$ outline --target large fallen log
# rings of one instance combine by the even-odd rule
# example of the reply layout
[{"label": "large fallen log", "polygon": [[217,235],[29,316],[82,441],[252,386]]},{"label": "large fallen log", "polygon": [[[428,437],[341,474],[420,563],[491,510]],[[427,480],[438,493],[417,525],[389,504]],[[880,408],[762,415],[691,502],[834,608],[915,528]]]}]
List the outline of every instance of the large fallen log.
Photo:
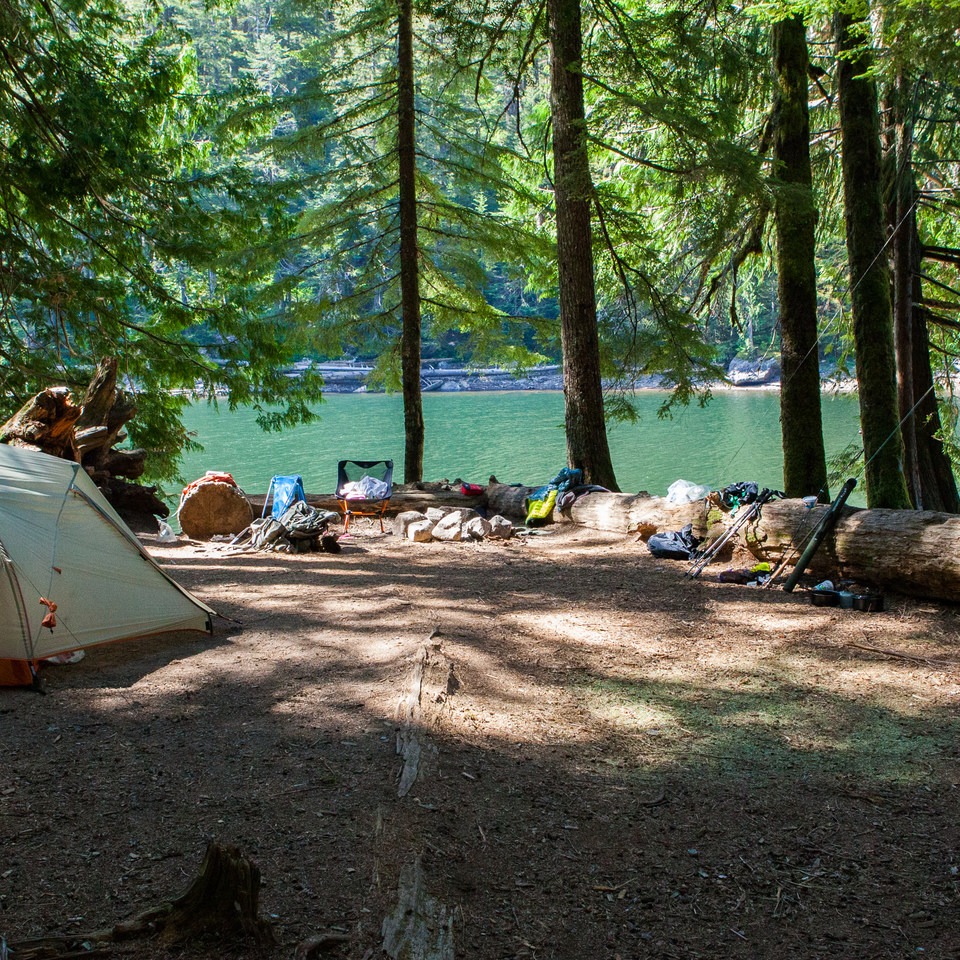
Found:
[{"label": "large fallen log", "polygon": [[[910,595],[949,601],[960,600],[960,515],[922,511],[872,510],[847,507],[811,563],[810,571],[814,576],[847,578]],[[664,498],[614,493],[590,493],[579,498],[568,511],[554,511],[554,522],[574,522],[590,528],[647,538],[654,533],[679,529],[692,522],[695,534],[710,543],[737,517],[706,499],[676,506]],[[785,558],[795,562],[827,506],[806,507],[802,500],[792,499],[765,503],[757,520],[746,525],[737,538],[758,560],[777,565]],[[516,519],[525,516],[523,502],[533,488],[492,485],[487,488],[488,509]],[[729,560],[729,553],[720,553],[718,563]]]},{"label": "large fallen log", "polygon": [[[456,507],[469,508],[486,507],[486,498],[482,496],[468,496],[452,490],[420,490],[408,488],[399,489],[395,487],[385,515],[394,516],[404,511],[415,510],[423,512],[430,507]],[[320,509],[341,513],[340,506],[334,493],[307,493],[307,501],[309,505]],[[246,494],[256,517],[262,516],[265,496],[261,494]]]},{"label": "large fallen log", "polygon": [[[693,523],[699,536],[705,536],[710,526],[721,521],[722,512],[702,499],[686,504],[675,504],[662,497],[600,492],[593,492],[581,496],[566,510],[554,510],[554,522],[571,521],[591,528],[618,533],[640,535],[645,539],[656,532],[680,529],[688,523]],[[525,501],[534,488],[491,483],[486,490],[487,509],[490,514],[497,513],[512,519],[523,519],[526,515]]]},{"label": "large fallen log", "polygon": [[[911,595],[956,602],[960,597],[960,515],[927,511],[845,508],[831,535],[826,538],[810,568],[815,574],[833,574]],[[747,546],[758,559],[777,562],[786,554],[794,553],[796,559],[811,530],[828,507],[817,507],[808,512],[798,500],[786,500],[765,505],[760,521],[747,539]]]}]

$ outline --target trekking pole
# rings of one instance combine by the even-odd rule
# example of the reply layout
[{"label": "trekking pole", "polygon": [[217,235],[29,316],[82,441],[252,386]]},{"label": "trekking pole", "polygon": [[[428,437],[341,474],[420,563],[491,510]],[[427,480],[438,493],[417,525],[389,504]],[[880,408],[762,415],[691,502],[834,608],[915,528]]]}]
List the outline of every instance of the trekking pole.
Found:
[{"label": "trekking pole", "polygon": [[837,522],[841,510],[846,500],[856,485],[856,478],[850,478],[846,482],[836,498],[814,529],[810,541],[784,585],[785,592],[792,592],[800,578],[803,574],[823,540]]},{"label": "trekking pole", "polygon": [[729,540],[753,514],[756,506],[755,502],[735,520],[704,552],[694,559],[685,575],[694,579],[712,560]]},{"label": "trekking pole", "polygon": [[693,578],[699,575],[730,539],[753,518],[758,515],[763,504],[767,502],[773,495],[773,491],[764,489],[758,498],[746,512],[741,514],[729,528],[700,556],[695,559],[688,570],[686,576]]}]

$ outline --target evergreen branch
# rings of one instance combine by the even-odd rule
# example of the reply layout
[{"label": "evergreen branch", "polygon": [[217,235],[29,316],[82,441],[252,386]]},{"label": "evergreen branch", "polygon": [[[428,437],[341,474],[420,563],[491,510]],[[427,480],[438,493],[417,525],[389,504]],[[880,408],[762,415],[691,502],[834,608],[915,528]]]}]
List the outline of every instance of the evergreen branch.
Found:
[{"label": "evergreen branch", "polygon": [[932,284],[937,287],[955,295],[960,296],[960,289],[955,288],[923,272],[918,272],[915,276]]},{"label": "evergreen branch", "polygon": [[928,322],[943,328],[955,330],[960,330],[960,321],[950,318],[944,317],[940,315],[925,311],[925,316]]},{"label": "evergreen branch", "polygon": [[588,133],[587,140],[600,146],[614,154],[639,165],[653,169],[659,172],[676,176],[691,176],[697,171],[697,167],[680,168],[667,166],[632,154],[610,143]]}]

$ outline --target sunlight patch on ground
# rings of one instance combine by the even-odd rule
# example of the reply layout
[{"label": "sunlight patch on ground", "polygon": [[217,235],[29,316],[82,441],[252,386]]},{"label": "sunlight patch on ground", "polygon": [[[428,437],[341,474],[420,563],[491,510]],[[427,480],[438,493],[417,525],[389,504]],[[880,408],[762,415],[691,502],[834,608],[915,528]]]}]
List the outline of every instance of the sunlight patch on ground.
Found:
[{"label": "sunlight patch on ground", "polygon": [[942,727],[931,729],[928,715],[915,715],[825,692],[812,696],[799,688],[786,698],[782,689],[771,694],[722,683],[631,682],[581,677],[580,701],[596,721],[620,732],[640,732],[656,736],[656,755],[646,751],[646,762],[692,765],[731,763],[758,776],[775,775],[802,764],[818,775],[845,772],[871,780],[913,782],[929,775],[930,766],[952,763],[952,747],[960,726],[955,718],[945,718]]},{"label": "sunlight patch on ground", "polygon": [[581,611],[549,614],[538,612],[525,613],[516,611],[511,614],[511,620],[531,633],[545,636],[552,642],[572,641],[578,643],[606,643],[608,630],[599,614]]}]

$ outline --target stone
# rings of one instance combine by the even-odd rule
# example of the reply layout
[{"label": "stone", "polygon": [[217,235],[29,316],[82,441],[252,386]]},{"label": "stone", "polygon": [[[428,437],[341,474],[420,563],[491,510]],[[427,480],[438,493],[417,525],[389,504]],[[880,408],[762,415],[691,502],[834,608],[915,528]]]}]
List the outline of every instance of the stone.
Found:
[{"label": "stone", "polygon": [[732,386],[751,386],[771,384],[779,381],[781,371],[779,363],[774,357],[761,360],[747,360],[735,358],[729,364],[727,374]]},{"label": "stone", "polygon": [[406,538],[407,530],[412,523],[422,520],[427,519],[424,513],[414,510],[400,512],[394,519],[393,526],[393,533],[401,538]]},{"label": "stone", "polygon": [[436,523],[428,518],[415,521],[409,524],[406,529],[406,538],[415,542],[428,542],[433,539],[433,533]]},{"label": "stone", "polygon": [[478,516],[474,516],[461,525],[461,539],[477,541],[482,540],[489,534],[491,527],[490,522],[483,518]]},{"label": "stone", "polygon": [[496,515],[488,521],[490,529],[487,535],[487,539],[508,539],[512,537],[514,533],[514,526],[508,519],[500,515]]},{"label": "stone", "polygon": [[458,508],[454,507],[428,507],[425,513],[426,517],[436,522],[440,520],[445,516]]},{"label": "stone", "polygon": [[437,523],[433,530],[433,538],[445,541],[460,541],[462,536],[462,521],[460,515],[460,511],[455,510],[444,517]]}]

